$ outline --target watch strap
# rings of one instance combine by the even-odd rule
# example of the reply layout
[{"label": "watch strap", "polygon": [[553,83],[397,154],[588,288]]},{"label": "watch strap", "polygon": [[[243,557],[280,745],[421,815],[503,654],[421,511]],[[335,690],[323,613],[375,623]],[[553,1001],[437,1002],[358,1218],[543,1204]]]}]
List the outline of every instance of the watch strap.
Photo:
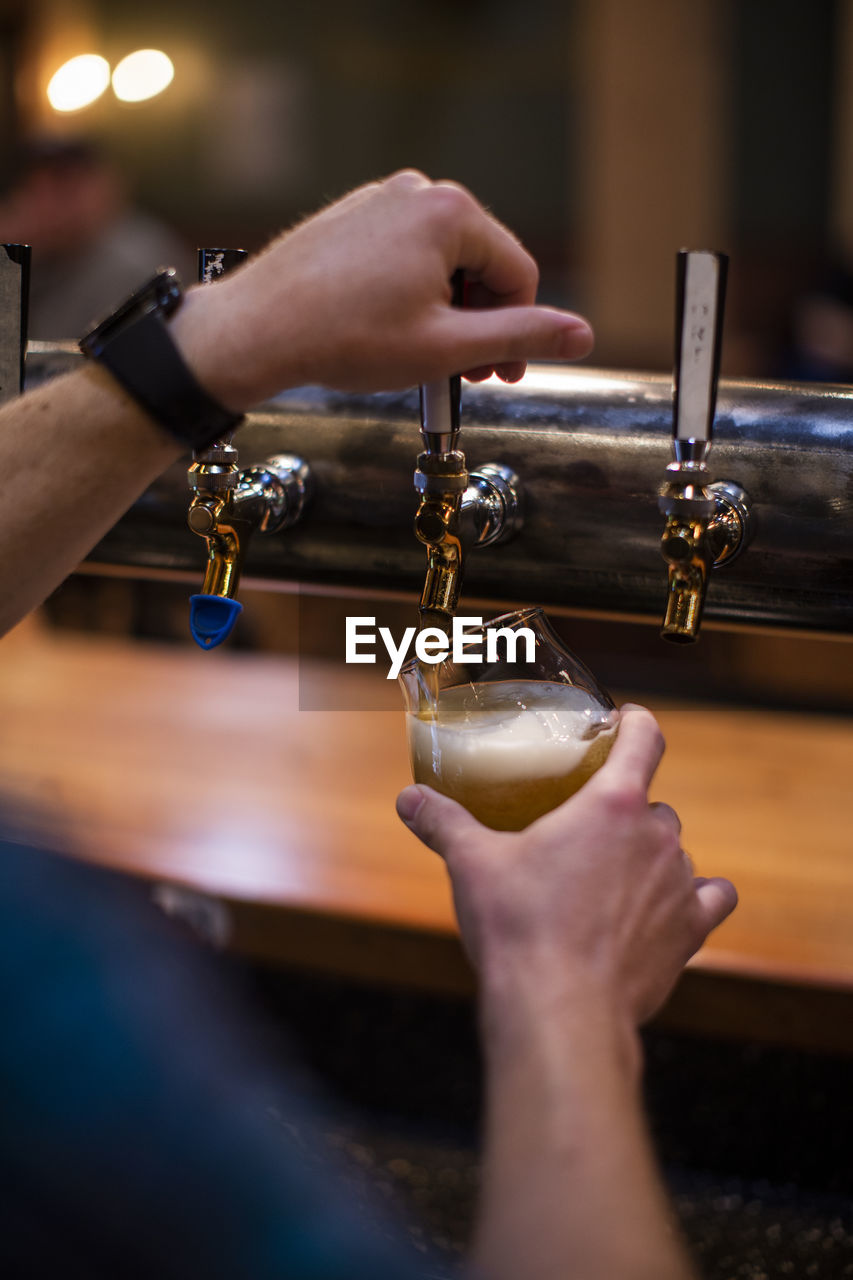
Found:
[{"label": "watch strap", "polygon": [[86,354],[98,360],[155,421],[181,443],[197,451],[236,428],[243,422],[243,415],[228,410],[209,395],[199,383],[181,355],[160,312],[153,309],[117,331],[101,336],[96,331],[81,345]]}]

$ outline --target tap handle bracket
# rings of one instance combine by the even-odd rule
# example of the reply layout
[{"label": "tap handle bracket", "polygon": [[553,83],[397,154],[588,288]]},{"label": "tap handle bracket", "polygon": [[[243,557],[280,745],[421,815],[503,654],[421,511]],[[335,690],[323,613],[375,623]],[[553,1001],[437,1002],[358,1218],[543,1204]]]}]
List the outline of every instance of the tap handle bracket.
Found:
[{"label": "tap handle bracket", "polygon": [[709,484],[708,489],[714,500],[715,511],[706,529],[714,568],[730,563],[748,546],[753,534],[752,506],[749,496],[741,486],[732,481],[721,480]]},{"label": "tap handle bracket", "polygon": [[274,534],[291,527],[300,520],[313,491],[313,477],[308,463],[296,454],[279,454],[268,459],[262,464],[240,472],[236,502],[238,507],[245,502],[253,503],[261,510],[256,528],[263,534]]},{"label": "tap handle bracket", "polygon": [[463,538],[473,545],[485,547],[507,541],[522,530],[524,519],[522,482],[511,467],[498,463],[485,463],[472,471],[462,500],[461,515]]}]

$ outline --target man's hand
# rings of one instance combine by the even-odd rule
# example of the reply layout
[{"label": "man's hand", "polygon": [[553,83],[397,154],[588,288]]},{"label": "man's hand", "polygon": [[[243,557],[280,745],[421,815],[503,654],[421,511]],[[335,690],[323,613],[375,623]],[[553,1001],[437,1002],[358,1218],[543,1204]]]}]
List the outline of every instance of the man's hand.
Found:
[{"label": "man's hand", "polygon": [[567,1000],[595,998],[633,1026],[649,1018],[663,1003],[688,959],[736,905],[736,891],[727,880],[696,878],[680,842],[680,821],[669,805],[648,803],[648,789],[665,748],[656,720],[641,707],[623,707],[618,735],[607,762],[574,797],[518,834],[489,831],[453,801],[425,787],[412,787],[402,793],[397,806],[406,824],[447,862],[463,941],[482,978],[485,996],[517,995],[555,1010]]},{"label": "man's hand", "polygon": [[473,1256],[481,1274],[496,1280],[561,1280],[570,1275],[596,1280],[692,1280],[693,1271],[673,1226],[642,1115],[637,1081],[640,1053],[635,1027],[662,1004],[688,958],[734,907],[737,895],[728,881],[696,879],[680,841],[680,824],[672,808],[648,802],[648,788],[663,752],[663,740],[653,716],[639,707],[626,707],[608,760],[574,797],[518,834],[486,829],[455,802],[425,787],[410,787],[398,798],[398,810],[408,826],[447,861],[463,940],[479,973],[487,1097],[482,1194]]},{"label": "man's hand", "polygon": [[[230,276],[191,294],[171,326],[203,384],[224,403],[239,411],[285,388],[312,382],[355,393],[398,389],[459,372],[480,380],[494,372],[510,382],[522,377],[527,359],[577,359],[590,351],[593,337],[586,322],[574,314],[534,305],[539,270],[518,241],[463,188],[451,182],[433,182],[415,171],[403,171],[383,181],[363,186],[279,238],[260,255]],[[464,310],[451,307],[451,276],[463,268],[468,282],[468,304]]]}]

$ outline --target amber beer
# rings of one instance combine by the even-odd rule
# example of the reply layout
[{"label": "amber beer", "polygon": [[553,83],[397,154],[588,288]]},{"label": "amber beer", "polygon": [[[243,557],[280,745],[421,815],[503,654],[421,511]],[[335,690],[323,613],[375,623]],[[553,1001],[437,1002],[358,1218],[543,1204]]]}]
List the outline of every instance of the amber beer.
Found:
[{"label": "amber beer", "polygon": [[467,684],[441,689],[435,707],[425,702],[417,713],[407,713],[407,731],[414,779],[458,801],[483,823],[497,830],[520,830],[573,795],[604,762],[615,738],[618,716],[583,688],[550,681],[509,680]]}]

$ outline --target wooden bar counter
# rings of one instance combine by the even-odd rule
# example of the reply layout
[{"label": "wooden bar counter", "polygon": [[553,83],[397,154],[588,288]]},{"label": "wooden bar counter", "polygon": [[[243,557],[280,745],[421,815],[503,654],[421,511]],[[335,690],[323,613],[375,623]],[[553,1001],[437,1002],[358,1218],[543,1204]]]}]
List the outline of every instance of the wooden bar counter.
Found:
[{"label": "wooden bar counter", "polygon": [[[394,796],[409,780],[402,713],[391,690],[387,711],[299,710],[299,669],[295,659],[131,641],[50,629],[35,615],[3,640],[0,670],[0,785],[27,840],[50,840],[71,854],[151,879],[165,906],[211,919],[213,932],[239,951],[274,962],[454,993],[470,993],[474,983],[458,942],[443,864],[402,826],[394,812]],[[844,717],[699,706],[656,709],[669,744],[653,793],[678,808],[697,873],[728,875],[739,886],[740,906],[695,959],[661,1017],[664,1023],[702,1032],[853,1052],[853,850],[851,846],[853,722]],[[336,683],[359,680],[358,669],[331,665],[317,673],[333,706]]]}]

